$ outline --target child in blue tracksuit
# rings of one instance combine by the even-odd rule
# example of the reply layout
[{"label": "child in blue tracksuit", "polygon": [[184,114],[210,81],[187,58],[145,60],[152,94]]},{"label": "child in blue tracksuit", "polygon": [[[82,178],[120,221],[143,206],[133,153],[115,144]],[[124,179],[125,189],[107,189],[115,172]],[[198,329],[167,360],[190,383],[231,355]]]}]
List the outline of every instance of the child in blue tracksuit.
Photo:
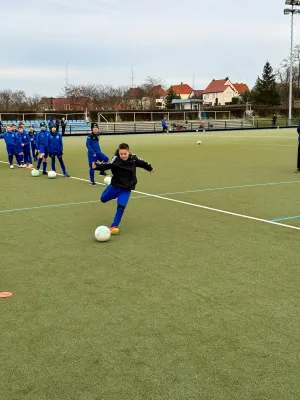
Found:
[{"label": "child in blue tracksuit", "polygon": [[102,171],[111,169],[112,173],[112,178],[111,183],[103,192],[100,198],[101,202],[105,203],[113,199],[117,199],[117,210],[113,221],[110,228],[111,234],[115,235],[119,233],[118,227],[120,223],[126,206],[129,200],[132,190],[134,190],[137,183],[136,170],[137,167],[142,168],[152,173],[156,170],[151,165],[145,161],[130,153],[130,150],[128,144],[122,142],[116,152],[114,157],[107,163],[97,164],[93,162],[93,168]]},{"label": "child in blue tracksuit", "polygon": [[19,162],[19,168],[25,168],[24,159],[24,153],[22,143],[22,137],[19,131],[19,128],[18,128],[14,131],[16,131],[17,141],[17,146]]},{"label": "child in blue tracksuit", "polygon": [[63,147],[62,136],[58,131],[57,133],[56,128],[54,125],[51,129],[50,134],[48,137],[48,144],[49,156],[51,157],[52,163],[52,170],[56,172],[55,162],[55,158],[57,157],[59,161],[64,176],[66,177],[70,177],[70,176],[66,170],[62,157],[63,153]]},{"label": "child in blue tracksuit", "polygon": [[12,169],[14,168],[13,161],[13,157],[15,156],[18,165],[20,166],[20,163],[18,153],[18,149],[19,141],[17,137],[17,135],[13,130],[12,124],[8,124],[6,128],[6,132],[0,135],[0,139],[4,139],[6,144],[6,148],[8,156],[8,160],[10,165],[11,170]]},{"label": "child in blue tracksuit", "polygon": [[33,167],[32,162],[31,152],[30,145],[30,137],[21,124],[18,129],[19,137],[19,138],[21,142],[21,146],[24,158],[24,163],[27,168],[31,168]]},{"label": "child in blue tracksuit", "polygon": [[[88,136],[86,142],[86,146],[88,150],[88,161],[90,169],[89,171],[90,179],[90,185],[96,185],[94,178],[95,171],[92,167],[93,163],[100,161],[108,162],[109,158],[103,153],[101,152],[99,140],[98,125],[97,123],[92,123],[91,125],[92,131]],[[99,175],[108,175],[104,172],[106,171],[101,171]]]},{"label": "child in blue tracksuit", "polygon": [[30,142],[32,155],[34,161],[37,161],[36,146],[36,133],[33,126],[30,126],[28,134],[30,138]]},{"label": "child in blue tracksuit", "polygon": [[39,154],[39,158],[37,166],[38,171],[43,161],[43,175],[47,175],[46,169],[47,169],[48,146],[48,141],[49,131],[47,131],[46,125],[43,121],[40,124],[41,131],[37,133],[36,139],[36,143],[37,151]]}]

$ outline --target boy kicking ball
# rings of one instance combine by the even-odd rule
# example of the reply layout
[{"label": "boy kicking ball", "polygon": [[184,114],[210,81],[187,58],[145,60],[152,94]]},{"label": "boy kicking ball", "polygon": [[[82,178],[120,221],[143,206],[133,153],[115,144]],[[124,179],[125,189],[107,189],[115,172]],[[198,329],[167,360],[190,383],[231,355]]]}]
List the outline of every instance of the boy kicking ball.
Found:
[{"label": "boy kicking ball", "polygon": [[125,143],[120,144],[114,157],[109,162],[101,163],[92,163],[92,168],[101,171],[112,170],[112,175],[111,184],[105,189],[100,198],[101,202],[105,203],[113,199],[117,199],[117,210],[113,221],[111,225],[110,230],[112,235],[117,235],[119,231],[118,227],[121,221],[124,212],[131,195],[131,191],[134,190],[137,183],[136,170],[137,167],[142,168],[154,174],[155,169],[147,162],[130,153],[129,145]]}]

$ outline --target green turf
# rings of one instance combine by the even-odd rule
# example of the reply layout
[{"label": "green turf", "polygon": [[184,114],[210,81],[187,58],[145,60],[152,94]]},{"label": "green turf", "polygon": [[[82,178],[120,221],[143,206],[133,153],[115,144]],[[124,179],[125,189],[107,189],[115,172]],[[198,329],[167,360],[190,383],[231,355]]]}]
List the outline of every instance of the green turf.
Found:
[{"label": "green turf", "polygon": [[[103,205],[97,202],[103,187],[89,187],[87,182],[59,177],[53,181],[44,176],[32,178],[28,170],[10,170],[7,165],[0,163],[0,211],[7,210],[82,202],[87,203],[0,213],[1,239],[1,260],[0,291],[11,291],[15,294],[9,299],[0,299],[1,324],[0,343],[0,398],[20,400],[68,399],[89,400],[161,400],[265,400],[300,399],[300,363],[299,358],[300,310],[299,239],[300,231],[156,198],[146,197],[133,193],[120,228],[121,234],[106,243],[95,242],[93,235],[97,225],[110,225],[115,209],[115,202]],[[294,130],[259,131],[172,135],[114,136],[101,138],[103,151],[112,156],[119,141],[128,141],[136,153],[154,165],[158,172],[153,177],[145,171],[139,171],[138,191],[155,194],[173,193],[163,197],[252,216],[268,220],[300,214],[300,177],[294,173],[297,147],[297,136]],[[65,138],[65,159],[69,173],[76,177],[88,179],[85,138]],[[282,222],[300,228],[300,218]],[[0,142],[0,159],[5,160],[4,145]],[[195,144],[200,136],[202,141],[201,147]]]}]

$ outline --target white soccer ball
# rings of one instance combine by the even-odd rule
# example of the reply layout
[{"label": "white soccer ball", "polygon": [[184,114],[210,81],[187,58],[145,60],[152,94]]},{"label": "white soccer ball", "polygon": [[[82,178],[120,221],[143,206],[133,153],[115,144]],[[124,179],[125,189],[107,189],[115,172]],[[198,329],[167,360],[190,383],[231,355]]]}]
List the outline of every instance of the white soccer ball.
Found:
[{"label": "white soccer ball", "polygon": [[38,177],[40,173],[39,170],[35,169],[34,168],[31,172],[31,175],[34,177]]},{"label": "white soccer ball", "polygon": [[97,241],[102,242],[107,241],[110,239],[111,235],[110,229],[108,227],[104,226],[100,226],[96,228],[95,233],[95,237]]},{"label": "white soccer ball", "polygon": [[49,179],[53,179],[56,178],[56,172],[54,171],[49,171],[48,173],[48,177]]},{"label": "white soccer ball", "polygon": [[201,144],[201,140],[197,140],[197,145],[200,145]]},{"label": "white soccer ball", "polygon": [[104,182],[106,185],[110,185],[111,183],[111,177],[107,176],[104,178]]}]

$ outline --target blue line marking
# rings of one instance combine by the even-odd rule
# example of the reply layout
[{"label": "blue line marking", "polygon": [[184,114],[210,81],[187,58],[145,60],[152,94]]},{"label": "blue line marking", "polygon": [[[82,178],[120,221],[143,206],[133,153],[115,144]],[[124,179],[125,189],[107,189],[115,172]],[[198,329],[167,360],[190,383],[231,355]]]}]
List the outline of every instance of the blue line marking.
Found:
[{"label": "blue line marking", "polygon": [[[221,187],[191,190],[172,192],[163,193],[159,194],[154,194],[159,196],[174,195],[179,194],[194,193],[223,190],[243,188],[254,187],[267,186],[271,186],[289,184],[300,183],[300,180],[296,180],[294,181],[288,181],[268,183],[251,184],[232,186]],[[46,205],[29,207],[9,209],[0,210],[0,213],[5,213],[21,211],[25,211],[37,209],[41,209],[55,207],[62,207],[72,205],[77,205],[97,203],[101,200],[84,201]],[[149,193],[149,196],[141,195],[131,196],[132,199],[140,198],[151,197]],[[281,220],[289,219],[298,218],[298,216],[294,217],[289,217],[281,219],[271,221],[274,222]]]},{"label": "blue line marking", "polygon": [[279,218],[271,220],[269,221],[274,222],[285,221],[287,220],[296,219],[300,218],[300,215],[295,215],[297,216],[293,216],[287,217]]}]

